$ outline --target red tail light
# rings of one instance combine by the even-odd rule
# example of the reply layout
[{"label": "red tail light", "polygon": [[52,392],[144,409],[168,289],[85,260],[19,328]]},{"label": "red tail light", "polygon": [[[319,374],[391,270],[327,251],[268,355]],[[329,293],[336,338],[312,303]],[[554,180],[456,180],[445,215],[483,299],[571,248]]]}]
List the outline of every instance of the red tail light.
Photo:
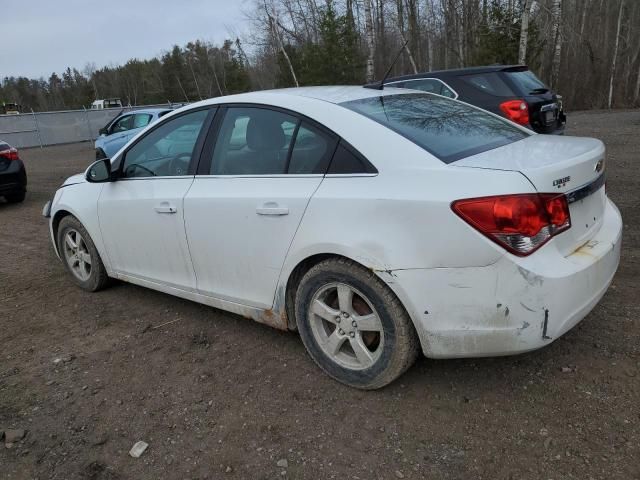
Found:
[{"label": "red tail light", "polygon": [[0,151],[0,157],[10,160],[18,160],[19,158],[18,154],[18,150],[12,147],[7,150]]},{"label": "red tail light", "polygon": [[515,255],[524,256],[529,255],[543,245],[555,235],[570,228],[571,224],[568,203],[565,195],[551,194],[516,194],[459,200],[452,203],[452,208],[455,213],[477,230]]},{"label": "red tail light", "polygon": [[521,100],[509,100],[511,101],[506,101],[500,104],[500,108],[509,119],[521,125],[529,125],[529,113],[527,103]]}]

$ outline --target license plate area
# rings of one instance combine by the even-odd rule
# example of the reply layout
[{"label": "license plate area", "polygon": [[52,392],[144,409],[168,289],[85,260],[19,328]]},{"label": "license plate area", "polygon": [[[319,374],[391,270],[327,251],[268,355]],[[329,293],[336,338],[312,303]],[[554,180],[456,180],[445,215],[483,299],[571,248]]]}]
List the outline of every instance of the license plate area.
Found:
[{"label": "license plate area", "polygon": [[557,103],[550,103],[552,104],[543,105],[540,110],[543,123],[547,125],[551,125],[557,122],[559,109]]},{"label": "license plate area", "polygon": [[544,116],[544,121],[547,125],[551,125],[557,121],[557,110],[553,110],[551,111],[547,111],[543,112]]}]

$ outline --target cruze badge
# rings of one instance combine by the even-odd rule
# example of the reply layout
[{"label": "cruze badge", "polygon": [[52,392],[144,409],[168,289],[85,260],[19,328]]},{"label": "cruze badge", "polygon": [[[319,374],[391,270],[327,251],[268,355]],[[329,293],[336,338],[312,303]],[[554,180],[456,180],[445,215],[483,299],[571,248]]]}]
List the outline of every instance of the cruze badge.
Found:
[{"label": "cruze badge", "polygon": [[599,159],[594,168],[597,173],[599,173],[603,171],[604,167],[604,159]]},{"label": "cruze badge", "polygon": [[565,176],[567,177],[560,178],[553,181],[553,186],[556,187],[556,186],[559,188],[564,187],[571,179],[571,177],[569,176]]}]

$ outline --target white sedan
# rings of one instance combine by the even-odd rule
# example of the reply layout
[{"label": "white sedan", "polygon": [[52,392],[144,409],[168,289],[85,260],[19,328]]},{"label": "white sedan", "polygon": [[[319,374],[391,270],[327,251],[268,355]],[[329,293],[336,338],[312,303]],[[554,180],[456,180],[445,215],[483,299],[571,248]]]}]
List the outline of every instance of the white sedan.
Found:
[{"label": "white sedan", "polygon": [[428,357],[441,358],[504,355],[528,351],[550,344],[586,316],[607,290],[619,263],[622,223],[618,210],[605,194],[604,145],[596,139],[539,135],[465,103],[435,95],[391,88],[378,90],[355,87],[316,87],[251,93],[207,100],[170,113],[135,137],[110,160],[98,160],[83,174],[68,178],[45,208],[55,249],[76,284],[89,291],[99,290],[116,278],[229,311],[281,329],[297,330],[312,359],[333,378],[360,389],[383,387],[404,372],[421,352]]}]

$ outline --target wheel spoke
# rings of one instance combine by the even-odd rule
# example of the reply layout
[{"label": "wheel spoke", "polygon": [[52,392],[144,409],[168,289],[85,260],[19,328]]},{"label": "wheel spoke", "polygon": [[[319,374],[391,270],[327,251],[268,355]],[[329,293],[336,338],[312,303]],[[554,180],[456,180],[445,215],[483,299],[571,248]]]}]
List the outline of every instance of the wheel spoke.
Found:
[{"label": "wheel spoke", "polygon": [[330,307],[320,300],[315,300],[312,305],[312,313],[319,316],[325,320],[332,323],[336,324],[336,319],[340,314],[340,312]]},{"label": "wheel spoke", "polygon": [[359,362],[364,366],[370,365],[373,361],[373,356],[371,352],[367,349],[361,336],[359,334],[352,338],[349,339],[351,346]]},{"label": "wheel spoke", "polygon": [[77,248],[77,247],[78,246],[76,242],[72,237],[72,233],[74,232],[69,232],[65,237],[65,241],[69,248],[73,250]]},{"label": "wheel spoke", "polygon": [[336,329],[326,340],[323,345],[326,351],[332,355],[336,355],[339,351],[342,345],[347,338],[338,334],[338,329]]},{"label": "wheel spoke", "polygon": [[78,257],[81,261],[89,266],[91,266],[91,257],[89,253],[80,251],[79,253],[78,251]]},{"label": "wheel spoke", "polygon": [[352,303],[353,299],[353,292],[347,285],[339,284],[337,287],[338,299],[339,307],[342,312],[352,313],[353,311]]},{"label": "wheel spoke", "polygon": [[370,314],[359,316],[354,315],[353,317],[357,324],[358,329],[363,331],[367,331],[380,332],[383,330],[381,322],[378,316],[374,313],[370,313]]}]

